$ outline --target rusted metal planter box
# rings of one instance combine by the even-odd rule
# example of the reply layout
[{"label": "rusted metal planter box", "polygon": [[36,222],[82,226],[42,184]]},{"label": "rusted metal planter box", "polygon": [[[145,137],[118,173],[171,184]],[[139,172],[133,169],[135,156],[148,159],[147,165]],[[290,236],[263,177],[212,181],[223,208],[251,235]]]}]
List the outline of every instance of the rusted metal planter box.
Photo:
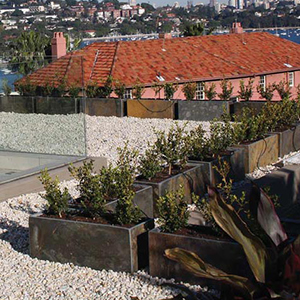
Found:
[{"label": "rusted metal planter box", "polygon": [[158,118],[162,119],[165,118],[174,119],[175,117],[175,106],[177,102],[173,100],[169,101],[165,100],[158,100],[152,99],[154,100],[127,100],[127,116],[129,117],[148,118]]},{"label": "rusted metal planter box", "polygon": [[279,156],[282,157],[292,152],[298,151],[300,148],[300,123],[296,125],[291,129],[286,130],[281,132],[274,132],[274,134],[276,134],[278,138],[279,148]]},{"label": "rusted metal planter box", "polygon": [[[230,164],[230,172],[228,176],[232,179],[236,181],[240,181],[244,179],[245,175],[244,156],[244,148],[227,148],[230,154],[221,156],[221,160],[226,162]],[[219,184],[222,180],[221,176],[219,174],[214,167],[219,165],[218,158],[209,161],[205,161],[189,160],[189,163],[198,164],[204,164],[205,176],[204,175],[206,185],[210,185],[215,186]]]},{"label": "rusted metal planter box", "polygon": [[180,264],[169,259],[164,256],[164,250],[178,247],[190,251],[195,252],[203,261],[212,265],[228,273],[253,278],[253,276],[242,248],[239,244],[234,241],[228,240],[221,240],[188,236],[159,232],[158,228],[149,231],[149,269],[150,275],[170,279],[168,278],[173,278],[178,281],[188,282],[194,284],[202,284],[201,279],[194,276],[183,268]]},{"label": "rusted metal planter box", "polygon": [[270,164],[274,163],[278,160],[279,154],[279,149],[278,136],[274,134],[267,136],[263,139],[261,139],[252,143],[247,144],[243,144],[232,147],[233,148],[244,148],[244,159],[245,173],[249,173],[253,172],[256,168],[263,167]]},{"label": "rusted metal planter box", "polygon": [[185,194],[185,198],[184,198],[187,203],[192,203],[191,194],[193,192],[198,195],[204,195],[205,192],[207,179],[205,178],[206,174],[206,167],[202,164],[188,164],[191,168],[176,175],[166,179],[160,182],[154,182],[143,180],[137,179],[135,183],[145,185],[151,186],[153,189],[153,211],[154,217],[158,217],[156,204],[159,197],[166,195],[168,191],[175,191],[179,189],[181,184],[184,188]]},{"label": "rusted metal planter box", "polygon": [[[145,215],[150,218],[153,218],[153,190],[151,186],[144,185],[134,184],[135,187],[139,188],[141,188],[137,190],[135,195],[133,199],[133,203],[141,209],[144,214]],[[111,211],[114,211],[117,205],[118,200],[114,200],[106,204],[106,208]]]},{"label": "rusted metal planter box", "polygon": [[35,258],[63,263],[72,263],[76,265],[90,267],[94,269],[110,269],[115,271],[134,272],[140,267],[147,265],[148,251],[148,231],[154,227],[154,219],[149,219],[144,222],[129,228],[117,226],[69,220],[43,217],[40,213],[29,217],[30,243],[30,255]]}]

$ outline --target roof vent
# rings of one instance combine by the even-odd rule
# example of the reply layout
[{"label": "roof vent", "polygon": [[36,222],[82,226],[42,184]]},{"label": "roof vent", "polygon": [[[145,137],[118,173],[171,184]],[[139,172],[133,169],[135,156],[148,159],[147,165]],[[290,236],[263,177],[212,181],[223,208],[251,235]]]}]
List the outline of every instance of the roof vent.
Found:
[{"label": "roof vent", "polygon": [[165,80],[161,75],[157,75],[156,78],[161,82],[165,81]]},{"label": "roof vent", "polygon": [[293,66],[287,63],[284,63],[284,67],[285,66],[289,68],[293,68],[291,67]]},{"label": "roof vent", "polygon": [[230,33],[240,34],[243,33],[243,29],[241,23],[239,22],[234,22],[232,25],[232,27]]}]

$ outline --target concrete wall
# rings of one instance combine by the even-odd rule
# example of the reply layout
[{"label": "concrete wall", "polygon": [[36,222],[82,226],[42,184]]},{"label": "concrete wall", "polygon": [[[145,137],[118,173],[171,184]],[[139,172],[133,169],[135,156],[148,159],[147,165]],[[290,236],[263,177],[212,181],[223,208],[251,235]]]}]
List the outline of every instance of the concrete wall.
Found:
[{"label": "concrete wall", "polygon": [[226,101],[178,101],[178,120],[185,120],[206,121],[210,121],[216,118],[220,118],[224,111],[224,107],[227,113],[229,113],[230,102]]}]

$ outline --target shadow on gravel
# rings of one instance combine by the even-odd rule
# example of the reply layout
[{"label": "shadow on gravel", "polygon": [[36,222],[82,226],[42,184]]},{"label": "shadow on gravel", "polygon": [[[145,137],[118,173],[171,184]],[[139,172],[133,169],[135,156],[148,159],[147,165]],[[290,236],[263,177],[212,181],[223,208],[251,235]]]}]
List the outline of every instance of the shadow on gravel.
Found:
[{"label": "shadow on gravel", "polygon": [[0,218],[0,239],[2,240],[10,243],[13,249],[24,254],[29,254],[29,228],[27,228],[22,226],[17,222],[10,220],[6,218]]}]

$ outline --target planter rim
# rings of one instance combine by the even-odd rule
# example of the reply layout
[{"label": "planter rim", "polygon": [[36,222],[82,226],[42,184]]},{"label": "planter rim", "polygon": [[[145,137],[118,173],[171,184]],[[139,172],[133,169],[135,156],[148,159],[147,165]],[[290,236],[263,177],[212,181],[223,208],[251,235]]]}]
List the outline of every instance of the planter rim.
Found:
[{"label": "planter rim", "polygon": [[[176,236],[184,238],[192,239],[197,240],[211,241],[212,240],[215,242],[220,243],[237,244],[238,244],[237,242],[233,240],[231,241],[224,240],[212,239],[206,238],[200,237],[188,236],[180,234],[168,233],[163,232],[159,231],[159,227],[157,227],[150,230],[149,233],[154,234],[158,234],[168,236]],[[183,247],[184,249],[184,246]]]},{"label": "planter rim", "polygon": [[80,224],[87,224],[95,226],[99,226],[116,228],[121,229],[128,231],[130,231],[136,228],[137,228],[143,224],[145,224],[153,220],[152,218],[149,218],[144,221],[137,224],[131,227],[124,227],[119,225],[105,224],[89,222],[79,221],[65,219],[55,218],[50,218],[46,216],[41,216],[44,214],[42,213],[36,213],[34,214],[29,216],[29,218],[48,220],[53,220],[61,222],[75,223]]},{"label": "planter rim", "polygon": [[162,184],[163,183],[170,180],[171,179],[176,178],[180,176],[181,176],[187,172],[195,169],[199,167],[200,165],[201,164],[197,164],[189,162],[185,165],[187,166],[191,166],[193,167],[185,171],[175,175],[163,180],[158,182],[154,182],[148,181],[141,179],[135,179],[135,184],[146,185]]},{"label": "planter rim", "polygon": [[231,146],[232,148],[241,147],[246,147],[250,145],[258,143],[264,140],[273,136],[276,136],[276,133],[268,133],[270,134],[266,134],[266,136],[257,140],[253,142],[250,142],[246,144],[239,144]]}]

